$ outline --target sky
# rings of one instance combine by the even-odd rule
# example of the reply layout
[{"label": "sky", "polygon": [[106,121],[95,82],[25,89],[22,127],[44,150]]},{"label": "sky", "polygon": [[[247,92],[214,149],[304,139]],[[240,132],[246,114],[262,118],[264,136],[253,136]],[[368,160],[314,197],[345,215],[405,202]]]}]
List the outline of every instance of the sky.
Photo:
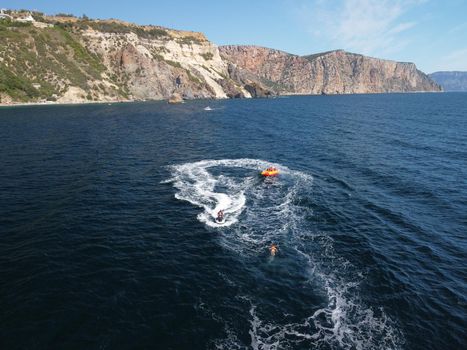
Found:
[{"label": "sky", "polygon": [[171,28],[204,32],[210,40],[219,45],[234,44],[258,45],[282,50],[293,54],[304,55],[337,49],[342,49],[375,57],[416,63],[419,69],[427,73],[443,70],[456,70],[467,71],[467,0],[278,0],[191,0],[134,0],[130,1],[110,0],[83,0],[75,1],[53,0],[0,0],[0,8],[38,10],[48,14],[69,13],[79,16],[84,14],[91,18],[116,18],[140,24],[152,24]]}]

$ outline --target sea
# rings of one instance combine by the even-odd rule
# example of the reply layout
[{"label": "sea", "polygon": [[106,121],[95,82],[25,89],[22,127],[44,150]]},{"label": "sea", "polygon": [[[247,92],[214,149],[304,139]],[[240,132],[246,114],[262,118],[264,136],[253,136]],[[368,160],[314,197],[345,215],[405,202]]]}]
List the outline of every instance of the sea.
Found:
[{"label": "sea", "polygon": [[[311,96],[232,100],[197,100],[178,105],[154,102],[0,108],[0,349],[10,349],[465,349],[467,344],[467,93],[416,93],[406,94]],[[278,177],[264,178],[259,173],[272,165],[280,170]],[[226,219],[220,223],[214,219],[222,208]],[[279,248],[274,257],[268,250],[273,243]]]}]

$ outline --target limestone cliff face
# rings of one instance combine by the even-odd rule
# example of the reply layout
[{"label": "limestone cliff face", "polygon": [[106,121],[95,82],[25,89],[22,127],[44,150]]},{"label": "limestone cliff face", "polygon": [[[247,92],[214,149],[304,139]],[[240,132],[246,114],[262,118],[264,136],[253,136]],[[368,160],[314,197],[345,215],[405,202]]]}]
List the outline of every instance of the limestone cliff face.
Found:
[{"label": "limestone cliff face", "polygon": [[119,83],[126,86],[130,95],[137,99],[161,99],[170,97],[175,91],[186,98],[223,98],[227,97],[220,83],[227,74],[227,65],[220,57],[217,47],[199,34],[195,37],[193,33],[183,36],[174,31],[169,32],[170,36],[149,39],[140,37],[134,33],[104,33],[92,30],[82,32],[82,39],[88,50],[102,58],[109,74],[118,77]]},{"label": "limestone cliff face", "polygon": [[260,78],[266,84],[278,93],[283,94],[331,94],[364,93],[405,92],[420,91],[441,91],[441,88],[426,75],[418,70],[413,63],[404,63],[373,58],[347,52],[340,50],[302,57],[271,49],[253,46],[224,46],[219,48],[222,57],[236,65],[238,69],[246,71]]}]

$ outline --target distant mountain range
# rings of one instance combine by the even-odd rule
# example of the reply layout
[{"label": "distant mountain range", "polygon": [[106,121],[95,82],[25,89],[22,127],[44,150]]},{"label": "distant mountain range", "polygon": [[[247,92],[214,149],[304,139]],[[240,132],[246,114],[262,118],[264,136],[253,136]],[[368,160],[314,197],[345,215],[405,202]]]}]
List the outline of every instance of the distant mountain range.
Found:
[{"label": "distant mountain range", "polygon": [[141,26],[117,20],[91,20],[86,17],[78,18],[68,15],[49,16],[38,12],[18,11],[6,11],[0,19],[0,104],[11,104],[25,102],[50,102],[69,103],[163,99],[177,95],[186,99],[201,98],[224,98],[257,97],[285,94],[327,94],[441,91],[440,87],[412,63],[403,63],[368,57],[339,50],[302,57],[271,49],[253,46],[224,46],[219,48],[200,33],[170,29],[156,26]]},{"label": "distant mountain range", "polygon": [[432,79],[437,83],[442,86],[445,91],[467,91],[467,72],[455,71],[438,71],[440,72],[435,72],[429,75],[431,79]]}]

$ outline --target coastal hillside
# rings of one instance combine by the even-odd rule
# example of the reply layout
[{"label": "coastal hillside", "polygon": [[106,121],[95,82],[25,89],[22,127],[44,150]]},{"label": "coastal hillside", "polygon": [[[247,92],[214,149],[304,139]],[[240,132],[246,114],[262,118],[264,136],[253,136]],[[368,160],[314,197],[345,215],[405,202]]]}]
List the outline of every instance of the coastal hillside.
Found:
[{"label": "coastal hillside", "polygon": [[408,92],[423,91],[441,91],[440,87],[425,74],[417,69],[414,63],[405,63],[379,59],[338,50],[307,56],[299,56],[272,49],[254,46],[224,46],[219,48],[223,59],[233,63],[238,67],[258,77],[275,91],[281,94],[331,94],[364,93]]},{"label": "coastal hillside", "polygon": [[38,12],[6,11],[0,19],[0,103],[5,104],[28,102],[48,102],[69,103],[158,99],[167,99],[176,94],[185,99],[261,97],[279,94],[323,94],[420,91],[440,91],[439,87],[411,63],[398,63],[337,51],[304,57],[297,56],[270,49],[248,46],[226,46],[218,48],[201,33],[169,29],[157,26],[142,26],[117,20],[91,20],[84,16],[79,18],[68,15],[48,16]]},{"label": "coastal hillside", "polygon": [[[57,101],[62,103],[154,99],[167,99],[175,92],[186,99],[203,98],[251,97],[251,93],[228,77],[228,65],[220,56],[217,46],[208,41],[202,33],[173,30],[152,26],[140,26],[116,20],[92,20],[67,16],[46,16],[35,13],[29,21],[19,21],[14,18],[0,20],[0,97],[2,103],[45,101]],[[21,14],[12,14],[22,20]]]},{"label": "coastal hillside", "polygon": [[442,86],[445,91],[467,91],[467,72],[455,71],[439,71],[441,72],[436,72],[429,75],[431,79],[432,79]]}]

